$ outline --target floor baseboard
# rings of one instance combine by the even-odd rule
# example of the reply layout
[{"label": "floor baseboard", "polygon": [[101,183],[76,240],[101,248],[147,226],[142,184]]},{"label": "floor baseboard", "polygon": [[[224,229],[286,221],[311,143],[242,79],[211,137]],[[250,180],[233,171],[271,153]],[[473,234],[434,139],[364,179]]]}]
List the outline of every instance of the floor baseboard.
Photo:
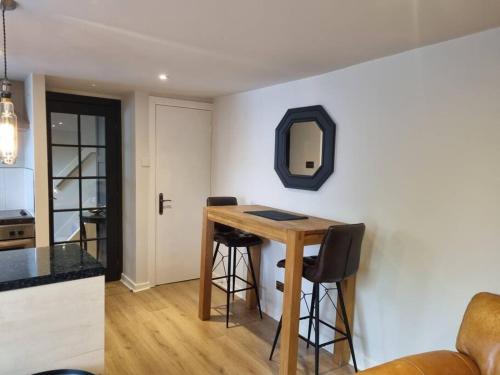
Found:
[{"label": "floor baseboard", "polygon": [[151,286],[150,282],[135,283],[135,282],[131,280],[128,276],[123,273],[122,273],[120,281],[129,289],[134,293],[146,290],[151,288]]}]

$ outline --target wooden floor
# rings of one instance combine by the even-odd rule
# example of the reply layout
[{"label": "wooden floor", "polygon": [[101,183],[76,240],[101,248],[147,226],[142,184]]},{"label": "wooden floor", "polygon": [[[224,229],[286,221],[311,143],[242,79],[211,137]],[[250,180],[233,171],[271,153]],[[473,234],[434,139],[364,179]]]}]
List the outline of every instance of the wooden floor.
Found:
[{"label": "wooden floor", "polygon": [[[277,323],[267,316],[260,320],[257,312],[247,310],[240,299],[235,302],[229,330],[225,326],[225,294],[214,287],[212,302],[212,321],[201,322],[197,317],[198,291],[199,280],[185,282],[160,286],[138,293],[132,293],[119,282],[108,283],[106,287],[106,375],[206,375],[215,374],[240,375],[253,374],[257,375],[278,374],[279,349],[275,355],[273,362],[268,360],[269,354]],[[307,349],[302,341],[299,345],[299,374],[314,374],[314,349]],[[334,368],[331,354],[322,351],[320,358],[320,373],[326,375],[343,375],[355,373],[350,367]]]}]

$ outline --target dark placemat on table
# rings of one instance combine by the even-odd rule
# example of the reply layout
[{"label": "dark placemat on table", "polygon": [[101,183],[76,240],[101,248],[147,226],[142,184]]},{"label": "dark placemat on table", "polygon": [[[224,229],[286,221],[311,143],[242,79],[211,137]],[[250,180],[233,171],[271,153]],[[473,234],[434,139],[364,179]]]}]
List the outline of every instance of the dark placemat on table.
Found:
[{"label": "dark placemat on table", "polygon": [[308,217],[307,216],[299,215],[292,214],[279,211],[271,210],[264,210],[262,211],[245,211],[245,214],[246,213],[258,216],[277,221],[282,221],[297,220],[308,219]]}]

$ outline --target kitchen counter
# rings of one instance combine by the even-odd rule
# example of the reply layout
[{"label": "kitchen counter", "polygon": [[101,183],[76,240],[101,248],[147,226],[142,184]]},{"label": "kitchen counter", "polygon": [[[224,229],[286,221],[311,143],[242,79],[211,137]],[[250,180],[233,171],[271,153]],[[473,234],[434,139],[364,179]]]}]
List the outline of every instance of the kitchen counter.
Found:
[{"label": "kitchen counter", "polygon": [[80,248],[79,244],[67,244],[48,247],[0,251],[0,375],[26,375],[61,368],[77,368],[96,374],[104,374],[104,294],[105,289],[104,276],[105,269],[96,259]]},{"label": "kitchen counter", "polygon": [[75,280],[104,275],[104,267],[94,258],[80,248],[79,244],[65,244],[46,247],[0,251],[0,292],[5,291]]}]

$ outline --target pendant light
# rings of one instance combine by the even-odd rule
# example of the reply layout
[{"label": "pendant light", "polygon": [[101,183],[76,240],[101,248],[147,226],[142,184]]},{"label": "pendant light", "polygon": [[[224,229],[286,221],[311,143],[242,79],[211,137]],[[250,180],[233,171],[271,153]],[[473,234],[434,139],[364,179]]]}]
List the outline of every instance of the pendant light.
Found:
[{"label": "pendant light", "polygon": [[14,0],[1,0],[1,4],[3,28],[3,46],[4,68],[4,76],[1,82],[0,103],[0,160],[5,164],[13,165],[16,161],[18,150],[18,138],[17,117],[14,110],[14,105],[11,99],[11,84],[8,79],[7,72],[6,30],[5,23],[5,11],[15,9],[17,5]]}]

